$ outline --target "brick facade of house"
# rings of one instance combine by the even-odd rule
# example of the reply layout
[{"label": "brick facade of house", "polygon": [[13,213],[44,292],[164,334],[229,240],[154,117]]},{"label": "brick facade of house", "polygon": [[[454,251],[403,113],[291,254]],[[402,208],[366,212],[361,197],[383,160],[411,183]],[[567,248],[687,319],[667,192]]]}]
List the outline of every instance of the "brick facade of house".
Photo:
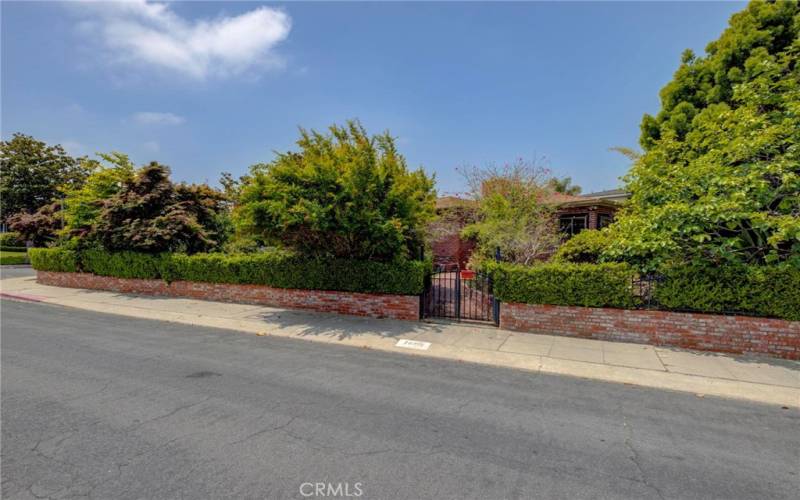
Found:
[{"label": "brick facade of house", "polygon": [[471,240],[464,240],[457,234],[451,234],[439,238],[431,244],[434,260],[434,266],[441,267],[450,268],[457,265],[459,269],[466,269],[470,257],[475,247],[475,242]]},{"label": "brick facade of house", "polygon": [[500,327],[506,329],[534,333],[636,343],[739,354],[747,353],[760,354],[795,360],[800,359],[800,322],[768,318],[660,311],[626,310],[621,309],[503,303],[501,307]]},{"label": "brick facade of house", "polygon": [[127,279],[99,276],[87,273],[66,273],[37,271],[37,282],[46,285],[111,291],[124,293],[179,297],[204,300],[253,304],[367,317],[409,320],[419,320],[420,300],[418,296],[358,293],[348,292],[273,288],[269,286],[178,281],[167,283],[163,280],[147,279]]},{"label": "brick facade of house", "polygon": [[617,210],[613,207],[607,206],[577,206],[573,207],[567,206],[561,206],[556,213],[556,217],[559,218],[562,216],[573,215],[581,215],[587,217],[587,222],[586,229],[592,230],[601,228],[599,224],[599,216],[604,215],[613,218]]}]

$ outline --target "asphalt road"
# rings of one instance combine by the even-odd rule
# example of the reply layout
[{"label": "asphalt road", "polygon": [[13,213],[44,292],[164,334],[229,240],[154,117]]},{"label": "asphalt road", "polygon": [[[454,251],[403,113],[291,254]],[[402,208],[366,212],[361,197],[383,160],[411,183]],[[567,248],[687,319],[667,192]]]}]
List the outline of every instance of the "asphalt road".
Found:
[{"label": "asphalt road", "polygon": [[35,276],[36,272],[29,266],[0,266],[0,278],[4,279],[7,278],[13,278],[31,276]]},{"label": "asphalt road", "polygon": [[557,377],[357,349],[97,314],[40,304],[2,301],[2,498],[87,497],[98,498],[305,498],[316,498],[314,483],[330,483],[320,493],[349,493],[351,498],[441,499],[560,498],[720,498],[795,498],[800,487],[800,417],[795,410],[565,377]]}]

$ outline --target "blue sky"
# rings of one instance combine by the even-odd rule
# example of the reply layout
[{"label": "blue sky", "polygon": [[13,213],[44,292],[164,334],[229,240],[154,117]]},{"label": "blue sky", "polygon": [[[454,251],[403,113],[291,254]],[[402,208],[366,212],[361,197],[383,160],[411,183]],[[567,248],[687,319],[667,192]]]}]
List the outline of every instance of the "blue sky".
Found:
[{"label": "blue sky", "polygon": [[98,3],[2,2],[2,138],[20,131],[49,142],[61,142],[73,155],[115,150],[128,153],[138,164],[153,160],[169,165],[178,180],[216,182],[221,171],[243,174],[251,163],[269,161],[275,152],[293,149],[298,126],[319,129],[357,117],[370,132],[391,131],[410,165],[436,174],[439,192],[457,192],[465,189],[455,167],[545,157],[547,166],[558,176],[569,175],[587,191],[616,187],[629,166],[626,158],[607,150],[614,145],[636,146],[641,114],[659,110],[658,91],[671,77],[685,47],[701,53],[707,43],[720,35],[731,14],[743,8],[743,3],[382,3],[319,3],[195,2],[104,4]]}]

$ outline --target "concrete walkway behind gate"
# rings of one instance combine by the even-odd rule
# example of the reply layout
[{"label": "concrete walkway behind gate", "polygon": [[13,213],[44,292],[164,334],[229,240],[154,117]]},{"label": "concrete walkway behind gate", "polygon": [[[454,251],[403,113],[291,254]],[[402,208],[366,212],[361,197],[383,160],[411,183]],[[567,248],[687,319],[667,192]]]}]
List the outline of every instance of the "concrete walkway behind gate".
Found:
[{"label": "concrete walkway behind gate", "polygon": [[236,330],[258,335],[267,335],[491,365],[542,373],[563,375],[694,393],[701,397],[706,395],[735,398],[783,406],[800,407],[800,363],[775,359],[722,355],[640,345],[511,332],[481,324],[442,322],[409,322],[349,317],[258,306],[161,297],[127,295],[109,292],[54,287],[37,284],[34,277],[4,278],[0,283],[0,297],[25,300],[125,316]]}]

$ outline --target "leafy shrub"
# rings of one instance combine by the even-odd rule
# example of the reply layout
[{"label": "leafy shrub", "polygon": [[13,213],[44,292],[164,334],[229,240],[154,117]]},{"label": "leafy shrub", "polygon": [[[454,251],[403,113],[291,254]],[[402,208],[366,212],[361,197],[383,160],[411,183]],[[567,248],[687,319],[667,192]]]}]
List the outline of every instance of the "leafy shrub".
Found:
[{"label": "leafy shrub", "polygon": [[665,280],[654,289],[654,297],[662,307],[673,309],[712,312],[734,312],[782,318],[792,320],[800,320],[800,267],[787,264],[770,266],[748,266],[744,265],[716,267],[690,265],[674,266],[664,270]]},{"label": "leafy shrub", "polygon": [[20,265],[28,263],[28,258],[26,252],[9,252],[0,250],[0,265]]},{"label": "leafy shrub", "polygon": [[532,266],[500,263],[485,266],[494,273],[494,288],[496,296],[501,300],[507,302],[595,307],[609,307],[630,308],[636,306],[637,300],[630,289],[636,272],[626,264],[618,263],[592,264],[562,263],[550,263]]},{"label": "leafy shrub", "polygon": [[250,237],[238,235],[235,235],[229,239],[224,245],[222,249],[222,253],[230,255],[235,254],[252,254],[261,251],[263,247],[254,239]]},{"label": "leafy shrub", "polygon": [[166,278],[169,282],[171,258],[171,254],[151,254],[127,251],[119,252],[108,252],[97,248],[80,252],[80,259],[83,270],[102,276],[108,276],[120,278],[128,278],[151,279]]},{"label": "leafy shrub", "polygon": [[4,246],[0,245],[0,251],[9,252],[27,252],[27,247],[23,246]]},{"label": "leafy shrub", "polygon": [[28,252],[29,259],[34,269],[42,271],[65,272],[77,272],[79,268],[78,254],[74,251],[62,248],[31,248]]},{"label": "leafy shrub", "polygon": [[592,263],[598,263],[601,256],[610,243],[609,232],[602,230],[586,230],[581,232],[564,242],[558,249],[553,258],[553,262]]},{"label": "leafy shrub", "polygon": [[301,130],[301,138],[297,141],[300,151],[280,154],[268,165],[255,165],[238,190],[239,200],[233,215],[238,234],[255,237],[264,245],[280,245],[313,256],[390,262],[402,257],[414,258],[422,247],[425,225],[434,215],[435,195],[432,180],[422,170],[410,171],[389,133],[370,137],[358,122],[350,122],[344,127],[331,126],[329,135]]},{"label": "leafy shrub", "polygon": [[[417,295],[423,291],[424,280],[431,268],[431,261],[409,261],[403,260],[387,263],[338,259],[321,259],[304,258],[294,253],[283,250],[275,250],[254,254],[227,255],[218,253],[189,255],[181,254],[151,254],[132,252],[107,252],[98,248],[80,252],[81,267],[85,271],[100,275],[124,278],[161,279],[168,281],[180,280],[217,283],[256,284],[280,288],[286,288]],[[34,268],[44,270],[63,270],[46,268],[47,263],[39,259],[34,262]],[[60,249],[45,249],[52,252],[69,252],[74,256],[76,252]],[[72,272],[78,268],[76,260]]]},{"label": "leafy shrub", "polygon": [[17,232],[6,232],[4,233],[0,233],[0,246],[9,247],[25,247],[25,243]]},{"label": "leafy shrub", "polygon": [[462,238],[474,240],[477,246],[470,259],[471,266],[480,267],[482,262],[493,260],[497,247],[501,250],[504,259],[508,262],[530,265],[541,255],[552,250],[560,241],[554,216],[555,206],[550,200],[553,194],[548,186],[547,171],[531,162],[520,159],[514,163],[506,164],[501,167],[492,166],[485,168],[473,167],[462,170],[470,189],[472,198],[477,202],[477,220],[467,225],[461,232]]},{"label": "leafy shrub", "polygon": [[63,219],[61,211],[61,205],[58,201],[41,207],[35,213],[20,212],[8,218],[9,226],[18,234],[21,239],[32,242],[35,247],[42,247],[53,241],[57,238],[59,230],[63,227]]}]

